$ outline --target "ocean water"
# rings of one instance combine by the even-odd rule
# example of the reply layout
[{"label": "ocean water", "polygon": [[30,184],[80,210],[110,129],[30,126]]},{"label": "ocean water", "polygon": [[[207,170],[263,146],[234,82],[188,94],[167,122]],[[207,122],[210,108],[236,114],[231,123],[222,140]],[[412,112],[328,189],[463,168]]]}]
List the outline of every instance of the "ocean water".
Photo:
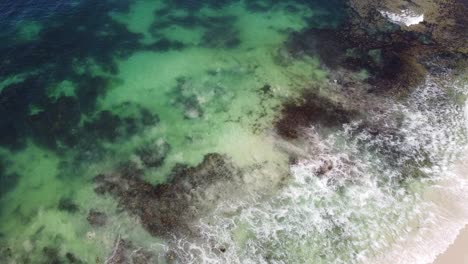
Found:
[{"label": "ocean water", "polygon": [[[305,88],[330,98],[342,98],[330,70],[323,66],[318,55],[292,56],[285,51],[285,45],[292,33],[308,28],[337,28],[345,13],[343,1],[195,1],[181,0],[25,1],[0,2],[0,188],[0,263],[428,263],[451,242],[459,229],[468,221],[467,192],[466,166],[467,120],[465,98],[468,92],[465,75],[430,76],[403,99],[375,94],[358,97],[380,107],[377,111],[370,107],[365,119],[393,132],[377,134],[362,128],[363,120],[355,120],[325,132],[313,124],[306,128],[302,140],[286,140],[277,135],[274,125],[285,102],[301,98]],[[201,201],[209,212],[189,222],[197,234],[150,235],[138,216],[123,208],[116,197],[96,193],[93,177],[113,171],[124,162],[133,161],[143,171],[142,179],[154,185],[170,182],[172,169],[180,164],[196,167],[208,153],[223,153],[241,173],[238,186],[221,180],[215,185],[208,184]],[[133,245],[125,262],[111,262],[120,237]],[[162,151],[163,158],[147,161],[144,156],[152,147]],[[105,215],[105,223],[97,224],[88,219],[93,210]],[[148,252],[152,260],[136,262],[140,251]],[[325,163],[334,167],[324,176],[320,173]]]}]

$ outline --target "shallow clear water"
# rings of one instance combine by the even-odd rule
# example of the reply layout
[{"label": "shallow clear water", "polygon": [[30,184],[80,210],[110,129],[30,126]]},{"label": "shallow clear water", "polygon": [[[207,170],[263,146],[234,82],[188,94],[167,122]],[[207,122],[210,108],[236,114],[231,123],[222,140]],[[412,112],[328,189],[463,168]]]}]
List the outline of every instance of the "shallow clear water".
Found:
[{"label": "shallow clear water", "polygon": [[[456,166],[465,154],[466,129],[464,97],[468,88],[462,77],[430,77],[405,99],[374,95],[363,98],[380,107],[379,111],[369,110],[366,119],[397,131],[376,136],[370,131],[361,129],[359,120],[324,133],[312,124],[301,141],[286,141],[275,134],[274,125],[283,102],[300,97],[303,88],[313,89],[331,98],[342,96],[329,79],[330,73],[315,56],[292,57],[284,52],[284,45],[291,33],[310,26],[335,28],[344,14],[339,1],[284,1],[277,3],[266,1],[107,1],[87,1],[17,1],[0,5],[2,30],[0,80],[1,120],[0,157],[0,263],[73,263],[70,254],[84,263],[103,263],[112,252],[118,236],[150,252],[162,263],[359,263],[388,263],[402,247],[407,253],[401,263],[422,263],[442,249],[468,217],[468,210],[462,204],[466,183],[463,173],[457,173]],[[222,182],[205,189],[206,205],[211,211],[190,223],[199,233],[195,236],[156,237],[147,232],[136,217],[119,207],[116,198],[95,194],[93,176],[111,171],[121,162],[132,160],[144,168],[144,179],[154,184],[166,183],[173,167],[181,163],[193,166],[201,162],[206,153],[225,153],[242,172],[238,185]],[[153,144],[171,146],[158,166],[146,166],[140,150]],[[98,210],[108,216],[105,226],[93,226],[87,220],[90,210]],[[325,177],[319,173],[325,163],[334,167]],[[447,238],[432,237],[441,227],[447,231]],[[452,205],[457,210],[442,212]],[[290,156],[296,157],[297,163],[290,163]]]}]

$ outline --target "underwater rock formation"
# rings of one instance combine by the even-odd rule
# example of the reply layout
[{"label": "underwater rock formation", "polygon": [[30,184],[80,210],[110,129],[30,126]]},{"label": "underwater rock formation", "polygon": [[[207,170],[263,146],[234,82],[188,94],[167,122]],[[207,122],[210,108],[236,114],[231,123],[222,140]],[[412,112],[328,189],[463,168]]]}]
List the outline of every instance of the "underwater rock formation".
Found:
[{"label": "underwater rock formation", "polygon": [[182,77],[179,78],[177,78],[177,84],[171,92],[170,94],[173,99],[172,102],[173,105],[182,108],[184,112],[184,117],[188,119],[195,119],[203,117],[203,111],[202,106],[197,97],[192,83],[190,79]]},{"label": "underwater rock formation", "polygon": [[64,197],[59,200],[58,209],[62,211],[65,211],[71,213],[75,213],[79,211],[79,209],[78,205],[75,204],[71,198]]},{"label": "underwater rock formation", "polygon": [[[292,34],[286,45],[287,49],[292,56],[314,55],[318,54],[323,65],[333,71],[343,68],[355,74],[365,73],[364,82],[374,87],[368,91],[396,94],[406,94],[424,80],[428,69],[428,61],[433,61],[433,57],[451,55],[454,60],[462,61],[467,55],[468,50],[467,37],[467,31],[464,27],[467,23],[465,14],[468,10],[467,5],[455,0],[446,3],[441,1],[371,1],[349,0],[347,16],[339,27],[319,28],[313,26],[301,32]],[[413,12],[425,12],[424,21],[418,24],[408,26],[399,24],[387,17],[383,11],[398,12],[410,8],[418,10]],[[453,60],[452,63],[445,61],[439,68],[454,66]]]},{"label": "underwater rock formation", "polygon": [[50,246],[46,246],[42,248],[43,261],[40,261],[36,259],[32,261],[37,263],[58,264],[68,263],[72,264],[82,264],[86,263],[84,262],[77,257],[72,253],[68,252],[63,256],[60,251],[61,250],[57,247]]},{"label": "underwater rock formation", "polygon": [[97,211],[98,210],[92,209],[88,212],[87,220],[91,226],[95,227],[99,227],[104,226],[107,222],[107,216],[105,213]]},{"label": "underwater rock formation", "polygon": [[126,102],[113,107],[112,111],[108,110],[104,110],[98,113],[95,117],[84,123],[83,128],[83,134],[88,133],[90,138],[96,138],[113,142],[119,138],[128,137],[142,131],[144,128],[157,125],[159,122],[159,116],[140,106],[129,102]]},{"label": "underwater rock formation", "polygon": [[0,158],[0,198],[6,193],[14,189],[18,183],[20,176],[16,173],[8,173],[6,170],[5,165],[1,159],[1,156]]},{"label": "underwater rock formation", "polygon": [[115,264],[126,263],[127,261],[126,255],[125,253],[127,247],[126,243],[127,242],[119,237],[117,237],[115,245],[112,254],[109,256],[105,262],[107,264]]},{"label": "underwater rock formation", "polygon": [[137,149],[136,153],[143,163],[145,165],[149,167],[157,167],[161,166],[170,150],[170,145],[166,141],[162,140],[158,140],[149,144],[145,144]]},{"label": "underwater rock formation", "polygon": [[147,251],[141,248],[138,248],[129,241],[125,240],[118,236],[116,239],[115,244],[113,250],[109,256],[104,263],[107,264],[121,264],[126,263],[139,264],[158,263],[154,255]]},{"label": "underwater rock formation", "polygon": [[241,42],[238,30],[235,29],[234,24],[235,19],[232,17],[228,17],[224,18],[221,18],[221,21],[213,21],[215,25],[219,25],[217,26],[211,27],[207,29],[202,38],[202,45],[208,48],[234,48],[240,45]]},{"label": "underwater rock formation", "polygon": [[31,116],[30,120],[32,128],[36,137],[42,144],[51,148],[56,148],[58,144],[73,145],[76,141],[76,139],[73,130],[79,123],[81,116],[78,101],[72,97],[61,97],[55,102],[50,102],[45,107],[44,111],[40,111],[40,112]]},{"label": "underwater rock formation", "polygon": [[[74,145],[81,135],[77,135],[77,126],[81,116],[91,114],[96,108],[96,102],[108,89],[118,71],[115,59],[129,57],[133,52],[146,50],[150,48],[140,43],[141,35],[130,32],[124,24],[116,22],[110,15],[111,11],[128,10],[131,3],[127,1],[110,6],[107,1],[100,3],[85,2],[73,5],[73,11],[63,15],[63,11],[47,13],[47,27],[43,27],[34,38],[19,42],[10,34],[0,34],[0,75],[6,79],[12,77],[16,80],[0,89],[0,145],[16,150],[24,146],[27,139],[31,138],[40,145],[56,150],[59,145]],[[75,95],[50,99],[50,89],[63,81],[69,82],[74,88]],[[83,20],[82,12],[89,15],[89,19]],[[46,10],[38,7],[33,9],[39,12]],[[13,12],[11,16],[18,16],[20,12]],[[25,19],[17,17],[19,21]]]},{"label": "underwater rock formation", "polygon": [[[281,115],[275,124],[278,135],[288,139],[295,139],[301,136],[299,132],[311,126],[322,127],[336,127],[354,121],[362,121],[353,133],[363,133],[367,135],[366,140],[358,139],[360,145],[367,150],[383,156],[392,167],[412,170],[419,165],[430,165],[430,161],[422,157],[414,158],[415,153],[421,154],[421,150],[408,147],[403,136],[397,132],[400,127],[398,116],[394,114],[384,115],[386,102],[385,97],[390,96],[398,100],[404,98],[427,78],[427,74],[442,76],[450,71],[466,66],[467,53],[466,30],[466,16],[462,15],[462,10],[467,10],[467,5],[458,0],[446,1],[373,1],[348,0],[347,15],[339,27],[316,27],[312,22],[309,28],[292,34],[279,53],[280,58],[308,56],[319,56],[321,63],[328,69],[329,75],[328,94],[325,99],[319,96],[319,89],[306,89],[300,96],[303,100],[284,102]],[[424,20],[413,24],[400,22],[390,19],[387,12],[398,13],[401,10],[412,10],[399,15],[412,14],[424,14]],[[439,34],[443,27],[451,34]],[[371,113],[384,118],[373,118]],[[373,145],[368,142],[379,142],[380,145]]]},{"label": "underwater rock formation", "polygon": [[305,128],[312,124],[328,128],[337,127],[349,122],[354,118],[358,116],[358,112],[354,110],[348,110],[338,103],[334,102],[328,98],[319,96],[311,91],[305,91],[301,99],[303,100],[299,103],[294,101],[286,103],[283,107],[281,117],[275,124],[276,128],[278,134],[285,138],[292,139],[298,138],[300,135],[300,130]]},{"label": "underwater rock formation", "polygon": [[225,156],[218,154],[207,154],[199,165],[190,168],[184,165],[176,165],[169,177],[169,182],[155,186],[145,181],[142,177],[143,171],[135,164],[130,162],[122,165],[113,173],[97,175],[94,179],[96,185],[95,192],[101,195],[109,194],[118,199],[120,207],[139,217],[144,228],[151,234],[155,236],[170,237],[178,234],[191,235],[196,235],[196,231],[192,225],[199,218],[210,213],[229,188],[236,186],[240,180],[240,171]]}]

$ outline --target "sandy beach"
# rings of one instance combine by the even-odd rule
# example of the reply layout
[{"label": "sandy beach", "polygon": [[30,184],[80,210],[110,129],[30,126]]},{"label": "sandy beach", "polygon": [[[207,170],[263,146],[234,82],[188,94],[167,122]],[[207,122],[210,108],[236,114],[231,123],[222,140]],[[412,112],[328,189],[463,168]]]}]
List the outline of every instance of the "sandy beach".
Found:
[{"label": "sandy beach", "polygon": [[435,264],[468,264],[468,226],[466,226],[460,233],[459,235],[452,245],[442,254],[438,256],[434,263]]}]

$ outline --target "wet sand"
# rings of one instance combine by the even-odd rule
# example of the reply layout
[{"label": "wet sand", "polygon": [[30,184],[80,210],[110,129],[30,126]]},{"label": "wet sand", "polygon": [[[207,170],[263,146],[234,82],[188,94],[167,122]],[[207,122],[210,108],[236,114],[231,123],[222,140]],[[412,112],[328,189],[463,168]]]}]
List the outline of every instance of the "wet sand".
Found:
[{"label": "wet sand", "polygon": [[433,264],[468,264],[468,226],[465,227],[460,233],[457,238],[451,246],[442,254],[437,257]]}]

